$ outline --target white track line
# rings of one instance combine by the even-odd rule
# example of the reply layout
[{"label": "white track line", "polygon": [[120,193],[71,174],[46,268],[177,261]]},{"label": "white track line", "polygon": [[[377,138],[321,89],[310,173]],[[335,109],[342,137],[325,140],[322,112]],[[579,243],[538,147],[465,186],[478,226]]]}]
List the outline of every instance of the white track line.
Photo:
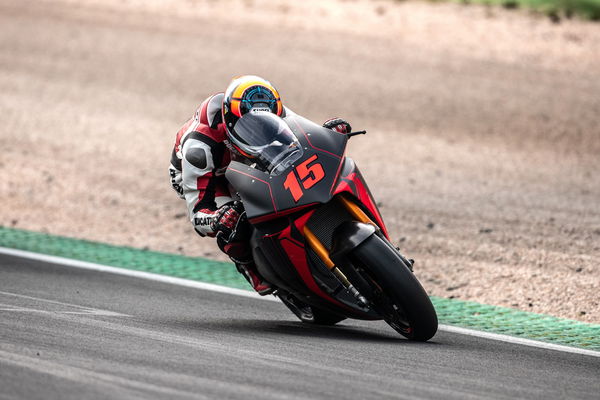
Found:
[{"label": "white track line", "polygon": [[0,247],[0,254],[4,254],[29,259],[83,269],[110,273],[134,277],[182,286],[247,297],[264,300],[279,302],[274,296],[263,297],[252,291],[232,288],[218,285],[174,277],[152,273],[109,266],[66,258],[2,247]]},{"label": "white track line", "polygon": [[[13,256],[72,267],[116,274],[139,278],[181,286],[246,297],[261,300],[278,302],[277,298],[270,296],[261,296],[254,292],[201,282],[151,273],[108,266],[66,258],[13,249],[0,247],[0,254]],[[596,351],[554,344],[500,334],[490,333],[459,327],[439,324],[439,330],[449,332],[527,346],[578,354],[600,357],[600,352]]]}]

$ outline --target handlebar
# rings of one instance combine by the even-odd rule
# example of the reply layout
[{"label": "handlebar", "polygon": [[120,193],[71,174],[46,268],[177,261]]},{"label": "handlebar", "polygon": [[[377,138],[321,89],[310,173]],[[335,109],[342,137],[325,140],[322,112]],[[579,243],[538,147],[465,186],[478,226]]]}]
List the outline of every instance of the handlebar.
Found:
[{"label": "handlebar", "polygon": [[365,130],[361,130],[363,131],[358,131],[347,133],[347,136],[350,137],[358,135],[366,134],[368,132]]}]

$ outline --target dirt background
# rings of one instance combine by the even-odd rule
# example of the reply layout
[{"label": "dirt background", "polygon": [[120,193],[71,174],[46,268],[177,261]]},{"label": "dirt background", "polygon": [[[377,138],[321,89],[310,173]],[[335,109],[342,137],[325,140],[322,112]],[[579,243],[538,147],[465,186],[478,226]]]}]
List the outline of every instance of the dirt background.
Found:
[{"label": "dirt background", "polygon": [[277,86],[287,106],[317,122],[338,114],[350,120],[355,128],[369,130],[368,136],[353,138],[347,153],[357,161],[381,206],[393,239],[416,263],[416,273],[430,294],[483,302],[591,322],[600,323],[600,35],[600,25],[571,19],[556,25],[540,16],[483,7],[413,2],[369,1],[192,1],[128,0],[34,1],[0,0],[0,225],[176,253],[222,258],[213,240],[197,238],[184,215],[184,205],[170,189],[167,169],[174,133],[206,95],[223,90],[232,76],[250,73],[265,76]]}]

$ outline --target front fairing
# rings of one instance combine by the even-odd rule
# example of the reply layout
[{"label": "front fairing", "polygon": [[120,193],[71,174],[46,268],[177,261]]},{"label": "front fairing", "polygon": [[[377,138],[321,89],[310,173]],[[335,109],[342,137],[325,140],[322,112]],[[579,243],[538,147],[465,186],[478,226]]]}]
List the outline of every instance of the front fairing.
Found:
[{"label": "front fairing", "polygon": [[[271,174],[241,162],[231,161],[225,176],[243,201],[247,215],[254,228],[251,245],[257,269],[264,278],[282,290],[293,294],[308,304],[353,318],[366,319],[382,319],[375,311],[363,309],[357,302],[355,297],[337,280],[305,241],[304,226],[308,227],[318,237],[327,236],[341,219],[352,218],[349,214],[330,212],[342,208],[341,204],[331,199],[335,195],[352,197],[378,224],[380,220],[376,206],[360,173],[352,160],[344,156],[348,136],[324,128],[289,111],[285,120],[302,146],[303,156],[280,174]],[[325,238],[321,241],[329,248],[331,239]]]},{"label": "front fairing", "polygon": [[333,190],[343,161],[347,140],[346,136],[320,126],[288,110],[285,120],[301,144],[304,155],[284,171],[275,176],[243,163],[235,161],[230,163],[226,173],[226,178],[238,193],[244,204],[248,218],[252,220],[267,218],[275,218],[303,207],[318,203],[326,203],[331,199]]}]

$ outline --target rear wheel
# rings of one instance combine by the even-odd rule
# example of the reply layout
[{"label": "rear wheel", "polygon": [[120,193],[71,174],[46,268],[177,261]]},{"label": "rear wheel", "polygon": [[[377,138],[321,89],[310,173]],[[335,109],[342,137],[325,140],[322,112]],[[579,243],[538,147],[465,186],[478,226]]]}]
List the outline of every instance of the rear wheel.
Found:
[{"label": "rear wheel", "polygon": [[371,287],[367,288],[370,293],[369,300],[373,303],[375,310],[379,312],[390,326],[398,332],[409,339],[417,341],[427,341],[436,333],[438,325],[436,312],[427,294],[400,255],[376,235],[372,235],[350,253],[350,260],[356,273],[362,277],[360,284],[356,285],[362,293],[361,287],[366,283]]},{"label": "rear wheel", "polygon": [[284,304],[303,322],[312,324],[330,326],[335,324],[347,318],[305,303],[299,300],[294,296],[290,294],[276,294],[282,302]]}]

